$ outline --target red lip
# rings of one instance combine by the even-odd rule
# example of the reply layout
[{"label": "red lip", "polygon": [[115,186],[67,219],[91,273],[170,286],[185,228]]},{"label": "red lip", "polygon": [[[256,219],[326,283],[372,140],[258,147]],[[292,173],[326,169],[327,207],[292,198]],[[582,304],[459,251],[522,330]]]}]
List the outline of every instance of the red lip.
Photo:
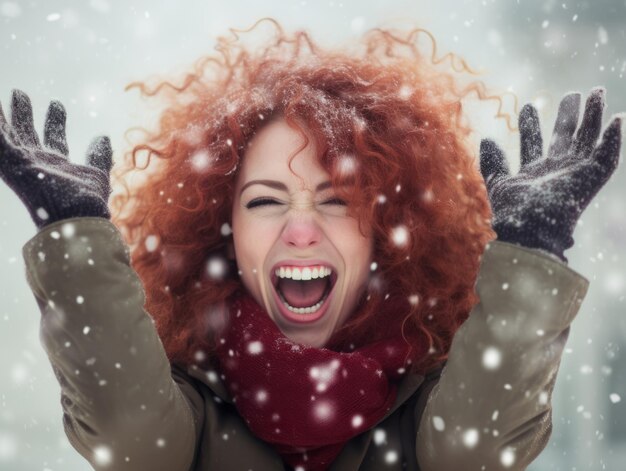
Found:
[{"label": "red lip", "polygon": [[[305,324],[312,323],[324,316],[329,307],[334,293],[334,289],[337,279],[337,271],[335,266],[325,261],[312,259],[313,260],[284,260],[277,263],[271,269],[270,277],[272,284],[275,302],[282,316],[291,322],[301,324]],[[324,303],[317,312],[310,314],[296,314],[288,310],[282,301],[277,291],[278,278],[275,274],[276,269],[283,266],[296,266],[300,267],[313,266],[320,265],[330,267],[332,270],[330,277],[330,291]]]},{"label": "red lip", "polygon": [[334,281],[324,303],[317,312],[309,314],[297,314],[290,311],[283,303],[277,291],[275,286],[273,286],[273,291],[275,302],[282,316],[293,323],[304,324],[312,323],[324,316],[328,309],[334,293]]}]

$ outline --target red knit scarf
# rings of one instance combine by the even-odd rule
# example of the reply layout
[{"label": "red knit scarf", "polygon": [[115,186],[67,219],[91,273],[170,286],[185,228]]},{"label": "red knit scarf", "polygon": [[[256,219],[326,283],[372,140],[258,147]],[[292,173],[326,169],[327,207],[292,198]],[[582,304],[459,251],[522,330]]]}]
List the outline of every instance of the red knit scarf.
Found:
[{"label": "red knit scarf", "polygon": [[393,405],[396,397],[398,380],[405,374],[408,347],[401,337],[378,342],[350,352],[337,352],[322,348],[309,347],[294,343],[284,336],[266,312],[248,293],[237,298],[232,305],[229,325],[224,335],[224,341],[216,351],[226,386],[240,414],[256,436],[274,447],[286,463],[295,469],[310,471],[327,470],[349,440],[376,425]]}]

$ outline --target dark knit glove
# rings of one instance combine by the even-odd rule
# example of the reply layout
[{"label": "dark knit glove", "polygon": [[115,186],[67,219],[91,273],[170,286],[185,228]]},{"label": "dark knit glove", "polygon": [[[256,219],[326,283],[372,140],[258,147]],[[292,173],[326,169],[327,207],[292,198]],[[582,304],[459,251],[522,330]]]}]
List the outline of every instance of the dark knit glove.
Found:
[{"label": "dark knit glove", "polygon": [[581,95],[577,92],[566,95],[561,102],[547,156],[543,157],[543,144],[537,111],[531,104],[525,105],[519,116],[519,126],[521,145],[521,167],[518,174],[511,176],[502,150],[492,140],[482,140],[480,150],[480,166],[487,188],[493,214],[492,224],[499,240],[546,251],[565,261],[564,251],[574,245],[572,235],[580,215],[616,169],[620,152],[621,136],[621,118],[615,117],[605,131],[600,143],[596,145],[600,133],[604,103],[604,89],[595,87],[588,98],[581,124],[577,131]]},{"label": "dark knit glove", "polygon": [[11,125],[8,124],[0,106],[0,177],[18,196],[26,206],[32,218],[39,229],[53,222],[74,217],[99,217],[110,218],[107,202],[111,192],[109,172],[112,166],[112,149],[108,137],[99,137],[93,140],[87,152],[87,165],[72,164],[68,159],[68,149],[65,130],[66,114],[64,107],[57,101],[51,101],[47,114],[44,127],[44,141],[42,146],[34,128],[32,108],[28,95],[15,89],[12,96],[11,117]]}]

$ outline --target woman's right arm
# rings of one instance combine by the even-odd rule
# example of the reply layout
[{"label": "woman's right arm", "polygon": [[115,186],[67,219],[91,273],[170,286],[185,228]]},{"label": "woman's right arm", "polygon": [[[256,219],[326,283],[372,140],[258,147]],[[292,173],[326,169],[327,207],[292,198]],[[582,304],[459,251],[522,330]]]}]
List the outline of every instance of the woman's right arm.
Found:
[{"label": "woman's right arm", "polygon": [[130,267],[128,250],[115,226],[105,218],[77,218],[60,221],[47,226],[25,245],[23,253],[26,264],[28,281],[42,311],[40,339],[62,388],[65,432],[73,446],[96,469],[109,469],[186,471],[191,469],[203,414],[203,400],[194,387],[171,367],[151,318],[143,309],[145,299],[142,285],[135,271]]},{"label": "woman's right arm", "polygon": [[11,124],[7,122],[0,106],[0,177],[22,200],[39,230],[38,234],[25,245],[24,251],[28,280],[42,313],[40,338],[61,386],[65,431],[72,445],[98,470],[110,469],[186,471],[192,468],[198,439],[202,429],[203,401],[193,384],[193,380],[176,368],[171,368],[151,318],[143,309],[145,298],[141,282],[131,267],[128,250],[119,232],[109,220],[107,202],[110,191],[109,174],[112,164],[112,151],[108,137],[94,139],[87,155],[87,165],[74,164],[69,160],[65,132],[65,110],[59,102],[51,102],[45,122],[43,144],[34,130],[31,102],[24,93],[14,90],[11,105]]}]

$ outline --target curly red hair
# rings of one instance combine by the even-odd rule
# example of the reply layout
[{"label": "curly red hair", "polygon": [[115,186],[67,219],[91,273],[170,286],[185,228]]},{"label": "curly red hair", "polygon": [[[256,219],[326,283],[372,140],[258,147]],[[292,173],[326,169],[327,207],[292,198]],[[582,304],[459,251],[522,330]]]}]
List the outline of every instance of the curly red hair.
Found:
[{"label": "curly red hair", "polygon": [[[271,119],[279,114],[295,127],[305,126],[316,145],[318,161],[329,174],[338,196],[346,200],[352,216],[374,231],[376,269],[358,312],[334,333],[326,347],[342,352],[399,333],[413,346],[428,341],[429,355],[413,348],[412,369],[424,372],[440,365],[447,355],[453,336],[477,301],[474,289],[480,258],[488,241],[494,236],[489,223],[491,215],[484,185],[468,143],[469,128],[463,121],[461,99],[473,90],[486,99],[481,85],[474,82],[459,93],[453,73],[433,64],[437,61],[420,53],[413,40],[416,29],[403,38],[385,30],[373,30],[364,35],[358,52],[323,50],[302,30],[289,36],[271,19],[277,31],[276,40],[253,52],[242,45],[236,33],[234,39],[218,38],[219,56],[204,57],[178,87],[164,80],[150,90],[144,83],[132,83],[146,95],[163,97],[166,104],[157,130],[135,146],[115,173],[127,191],[112,197],[113,220],[132,247],[132,263],[145,285],[147,310],[154,319],[170,361],[186,365],[210,363],[220,329],[225,325],[228,301],[243,287],[234,269],[219,278],[207,276],[207,260],[217,257],[227,260],[229,236],[226,225],[230,220],[235,179],[248,142]],[[405,300],[406,310],[389,317],[380,315],[388,298]],[[336,163],[346,154],[356,159],[359,171],[347,176]],[[127,174],[145,175],[143,182],[128,186]],[[397,230],[409,233],[406,243],[396,243]],[[355,190],[348,192],[341,186],[349,180]],[[147,155],[147,163],[142,167],[137,161]]]}]

